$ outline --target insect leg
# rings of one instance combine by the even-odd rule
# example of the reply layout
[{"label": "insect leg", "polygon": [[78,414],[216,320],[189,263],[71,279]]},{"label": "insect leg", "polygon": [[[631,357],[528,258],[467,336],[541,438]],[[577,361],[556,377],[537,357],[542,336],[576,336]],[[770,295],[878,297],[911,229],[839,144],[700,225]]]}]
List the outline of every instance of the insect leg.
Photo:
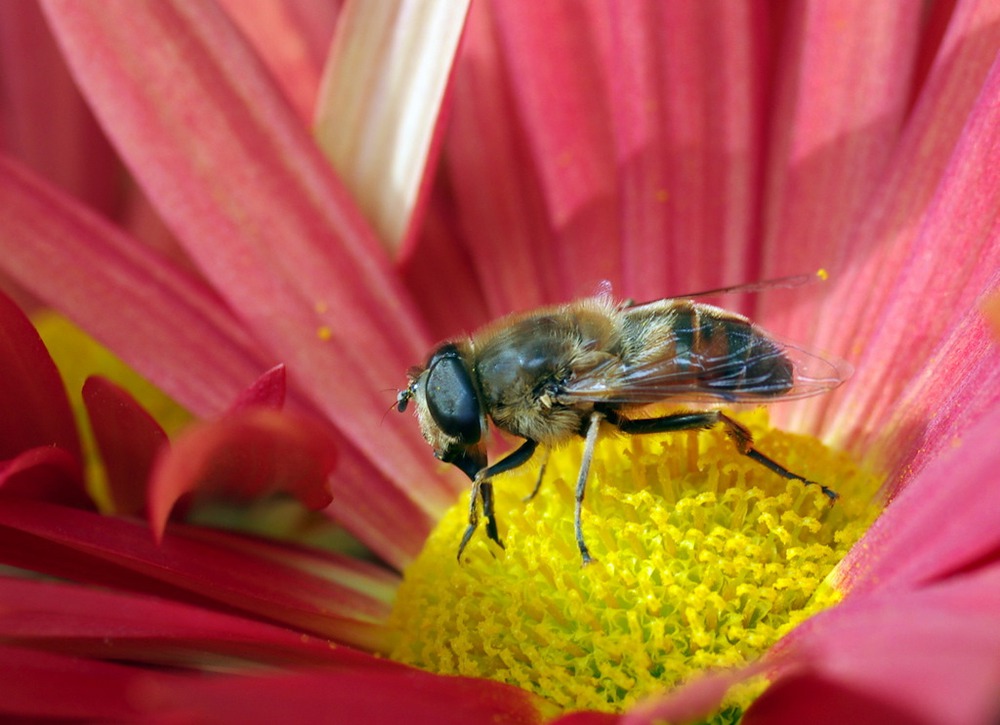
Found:
[{"label": "insect leg", "polygon": [[756,461],[783,478],[791,480],[801,480],[804,484],[819,486],[822,492],[832,501],[838,500],[839,496],[836,492],[824,485],[807,479],[790,471],[772,459],[766,456],[753,447],[752,435],[746,427],[719,411],[718,418],[727,428],[727,433],[734,441],[739,451],[750,458]]},{"label": "insect leg", "polygon": [[490,481],[483,481],[481,485],[481,494],[483,505],[483,513],[486,520],[486,529],[488,537],[495,542],[502,548],[505,548],[504,544],[499,537],[498,532],[494,509],[493,486]]},{"label": "insect leg", "polygon": [[763,465],[773,472],[786,479],[803,481],[807,485],[817,485],[832,502],[839,497],[835,491],[817,482],[812,481],[792,472],[754,448],[752,435],[748,428],[718,410],[699,413],[680,413],[657,418],[628,420],[609,412],[608,420],[623,432],[631,434],[642,434],[702,428],[707,430],[719,422],[726,426],[726,433],[733,441],[740,453]]},{"label": "insect leg", "polygon": [[468,521],[468,525],[463,535],[458,548],[457,554],[457,558],[460,563],[461,555],[476,529],[478,525],[478,510],[477,505],[482,481],[478,475],[473,480],[472,487],[470,493],[470,504]]},{"label": "insect leg", "polygon": [[539,490],[545,473],[551,450],[551,448],[546,448],[540,469],[533,490],[521,500],[526,503],[532,500],[537,494]]},{"label": "insect leg", "polygon": [[574,521],[577,543],[584,565],[591,563],[593,559],[585,543],[582,530],[582,505],[585,493],[587,479],[601,421],[605,416],[601,413],[596,411],[591,414],[586,432],[585,445],[576,488],[575,511]]},{"label": "insect leg", "polygon": [[484,480],[514,469],[527,462],[532,456],[538,445],[537,441],[527,439],[514,451],[505,457],[477,474],[478,477]]},{"label": "insect leg", "polygon": [[496,475],[516,468],[529,460],[537,447],[537,441],[527,439],[520,447],[496,463],[480,470],[474,475],[470,496],[469,522],[458,547],[457,557],[460,561],[462,554],[478,525],[478,515],[477,500],[481,495],[483,502],[483,513],[487,520],[487,535],[504,549],[504,544],[499,537],[494,509],[493,488],[489,480]]}]

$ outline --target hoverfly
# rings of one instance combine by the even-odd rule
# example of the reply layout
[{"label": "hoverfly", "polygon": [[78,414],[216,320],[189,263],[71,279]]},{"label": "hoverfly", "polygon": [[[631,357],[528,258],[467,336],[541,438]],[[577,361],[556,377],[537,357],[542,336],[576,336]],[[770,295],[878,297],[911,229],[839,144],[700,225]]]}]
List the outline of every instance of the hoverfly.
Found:
[{"label": "hoverfly", "polygon": [[[688,299],[667,298],[636,305],[602,295],[501,318],[468,336],[448,340],[433,349],[425,366],[408,370],[408,386],[397,394],[397,409],[402,413],[413,400],[422,432],[438,459],[456,466],[472,480],[468,525],[457,550],[459,559],[479,523],[478,502],[480,498],[488,537],[503,548],[497,529],[491,478],[526,463],[540,446],[555,446],[579,435],[586,441],[576,487],[575,536],[584,565],[593,561],[582,531],[581,514],[591,459],[602,425],[633,435],[723,426],[739,451],[782,477],[818,486],[832,502],[838,496],[832,489],[794,473],[756,449],[749,429],[719,410],[703,409],[713,404],[760,403],[811,396],[834,389],[850,375],[851,367],[777,341],[742,315]],[[486,440],[489,419],[500,429],[525,440],[520,446],[502,459],[488,466]],[[654,417],[641,417],[643,407],[665,403],[703,408]],[[762,285],[747,285],[710,292],[749,291]]]}]

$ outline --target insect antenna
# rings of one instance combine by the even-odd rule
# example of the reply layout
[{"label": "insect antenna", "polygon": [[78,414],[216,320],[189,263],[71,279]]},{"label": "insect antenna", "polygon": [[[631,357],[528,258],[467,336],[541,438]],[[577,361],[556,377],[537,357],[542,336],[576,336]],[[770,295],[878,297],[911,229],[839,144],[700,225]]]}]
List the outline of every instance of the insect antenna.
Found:
[{"label": "insect antenna", "polygon": [[672,296],[667,299],[685,299],[720,294],[749,293],[756,293],[764,290],[794,288],[826,280],[829,275],[823,268],[812,274],[804,274],[790,275],[757,282],[745,283]]}]

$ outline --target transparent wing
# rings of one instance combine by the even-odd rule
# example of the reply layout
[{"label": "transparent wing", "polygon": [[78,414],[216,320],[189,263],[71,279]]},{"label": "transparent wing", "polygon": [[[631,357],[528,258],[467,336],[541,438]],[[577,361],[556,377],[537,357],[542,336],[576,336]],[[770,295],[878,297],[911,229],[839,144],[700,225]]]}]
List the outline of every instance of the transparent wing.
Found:
[{"label": "transparent wing", "polygon": [[715,357],[690,353],[680,356],[651,354],[639,363],[628,365],[617,357],[607,356],[588,369],[578,371],[566,384],[560,396],[568,402],[581,401],[640,405],[666,401],[683,404],[764,403],[814,396],[834,389],[853,373],[852,365],[844,361],[820,355],[768,336],[769,346],[759,346],[752,351]]}]

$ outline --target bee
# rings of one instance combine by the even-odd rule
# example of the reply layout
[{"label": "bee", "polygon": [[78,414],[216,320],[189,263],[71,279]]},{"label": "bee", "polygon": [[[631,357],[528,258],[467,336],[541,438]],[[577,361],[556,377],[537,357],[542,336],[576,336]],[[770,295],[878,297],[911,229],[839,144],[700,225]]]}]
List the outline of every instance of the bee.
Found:
[{"label": "bee", "polygon": [[[784,478],[818,486],[832,502],[839,496],[831,489],[791,471],[756,449],[750,430],[712,405],[767,402],[811,396],[834,389],[850,375],[850,367],[776,340],[742,315],[688,299],[668,298],[637,305],[603,294],[569,303],[504,317],[466,337],[453,338],[435,347],[424,366],[409,369],[407,387],[398,393],[396,408],[402,413],[413,400],[421,431],[438,459],[456,466],[472,480],[468,524],[457,549],[459,561],[478,524],[480,499],[488,537],[502,547],[494,509],[492,479],[529,461],[540,445],[551,449],[579,435],[585,442],[575,493],[575,537],[584,565],[593,561],[583,534],[581,513],[592,456],[602,427],[633,435],[708,428],[721,424],[739,452]],[[524,440],[519,447],[490,466],[487,459],[486,440],[490,420],[499,429]],[[643,409],[663,403],[694,409],[643,418]],[[545,464],[529,499],[538,491]]]}]

